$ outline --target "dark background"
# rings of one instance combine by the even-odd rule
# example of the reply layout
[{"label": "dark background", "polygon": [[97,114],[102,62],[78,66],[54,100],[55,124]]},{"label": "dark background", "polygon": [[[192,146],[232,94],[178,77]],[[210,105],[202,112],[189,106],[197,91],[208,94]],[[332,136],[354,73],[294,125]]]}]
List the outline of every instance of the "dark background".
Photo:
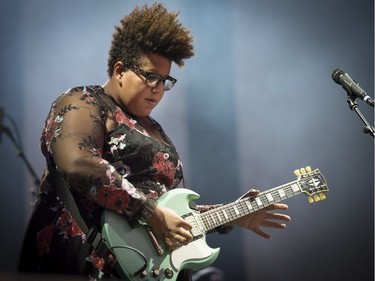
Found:
[{"label": "dark background", "polygon": [[[206,0],[202,1],[164,1],[170,10],[180,10],[181,21],[191,29],[195,38],[196,56],[187,62],[184,69],[173,68],[171,75],[179,79],[175,88],[166,94],[163,102],[153,113],[176,144],[184,161],[185,173],[190,186],[201,195],[200,203],[230,202],[251,188],[268,189],[294,180],[293,170],[308,165],[320,169],[327,179],[330,190],[325,201],[309,204],[303,195],[287,201],[292,220],[284,231],[272,230],[273,240],[265,240],[248,231],[237,229],[227,236],[210,235],[207,242],[213,247],[221,247],[221,254],[214,265],[225,271],[229,280],[280,281],[309,280],[373,281],[374,275],[374,139],[362,132],[363,122],[347,107],[345,91],[330,78],[335,67],[344,68],[373,98],[374,88],[374,2],[370,0],[319,0],[311,1],[289,0],[241,0],[231,1]],[[25,154],[38,175],[42,173],[44,162],[38,147],[40,132],[51,103],[58,94],[73,86],[87,84],[103,84],[106,80],[106,61],[113,28],[140,1],[61,0],[14,0],[0,2],[1,66],[0,106],[5,110],[4,124],[16,135],[10,116],[19,128]],[[31,190],[35,187],[33,180],[9,138],[3,134],[0,145],[2,200],[0,207],[2,225],[1,240],[0,272],[14,274],[23,234],[30,212]],[[374,125],[374,110],[361,100],[357,100],[360,109],[370,123]]]}]

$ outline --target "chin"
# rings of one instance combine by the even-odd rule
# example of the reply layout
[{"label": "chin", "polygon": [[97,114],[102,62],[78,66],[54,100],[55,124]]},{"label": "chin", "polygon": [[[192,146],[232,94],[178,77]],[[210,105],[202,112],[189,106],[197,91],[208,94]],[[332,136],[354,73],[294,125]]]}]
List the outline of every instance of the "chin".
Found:
[{"label": "chin", "polygon": [[146,117],[150,115],[152,111],[151,110],[149,111],[140,113],[135,116],[139,117]]}]

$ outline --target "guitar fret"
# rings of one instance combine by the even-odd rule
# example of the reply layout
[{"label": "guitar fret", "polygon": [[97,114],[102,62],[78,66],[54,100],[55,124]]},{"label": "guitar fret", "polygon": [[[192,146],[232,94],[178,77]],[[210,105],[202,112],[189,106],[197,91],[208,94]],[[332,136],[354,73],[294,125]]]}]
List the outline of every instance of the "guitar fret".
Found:
[{"label": "guitar fret", "polygon": [[243,213],[245,214],[249,214],[253,212],[253,210],[248,208],[250,207],[248,206],[251,206],[251,203],[250,205],[248,200],[246,200],[242,202],[243,209]]},{"label": "guitar fret", "polygon": [[222,220],[222,219],[219,213],[220,212],[215,212],[216,215],[220,223]]},{"label": "guitar fret", "polygon": [[239,206],[240,204],[240,210],[242,214],[246,214],[244,215],[251,213],[248,211],[247,204],[245,203],[249,202],[247,200],[245,201],[240,201]]},{"label": "guitar fret", "polygon": [[266,194],[260,194],[259,197],[262,202],[262,206],[263,204],[262,208],[266,207],[270,205],[265,195]]},{"label": "guitar fret", "polygon": [[227,213],[224,209],[223,211],[224,215],[227,220],[229,220],[227,219],[229,218]]},{"label": "guitar fret", "polygon": [[235,212],[236,215],[239,215],[239,212],[236,206],[233,206],[233,208]]},{"label": "guitar fret", "polygon": [[214,227],[214,223],[213,225],[212,219],[211,221],[208,217],[207,221],[210,227]]},{"label": "guitar fret", "polygon": [[257,204],[256,200],[255,200],[251,202],[251,206],[252,205],[254,210],[256,211],[260,209],[258,204]]},{"label": "guitar fret", "polygon": [[228,207],[227,210],[229,212],[227,212],[229,216],[229,217],[231,220],[234,219],[234,212],[232,206],[233,203],[229,204],[226,206]]},{"label": "guitar fret", "polygon": [[263,204],[260,198],[261,197],[257,197],[256,196],[255,201],[260,208]]},{"label": "guitar fret", "polygon": [[234,219],[238,217],[239,217],[239,212],[237,208],[236,203],[232,203],[231,206],[231,210],[232,218]]},{"label": "guitar fret", "polygon": [[266,194],[266,197],[269,202],[270,203],[274,202],[274,198],[273,198],[271,193],[267,193],[269,194]]},{"label": "guitar fret", "polygon": [[254,209],[253,208],[250,201],[248,200],[245,201],[247,208],[248,208],[250,212]]},{"label": "guitar fret", "polygon": [[282,200],[278,191],[275,191],[271,193],[274,200],[274,202],[280,202]]},{"label": "guitar fret", "polygon": [[293,196],[293,190],[289,187],[285,190],[286,192],[286,194],[288,198]]},{"label": "guitar fret", "polygon": [[287,197],[286,196],[284,189],[279,189],[278,192],[279,195],[281,200]]},{"label": "guitar fret", "polygon": [[294,193],[295,194],[300,190],[298,186],[299,185],[294,184],[296,185],[292,185],[292,190]]},{"label": "guitar fret", "polygon": [[211,217],[214,224],[216,224],[216,221],[213,214],[211,214]]}]

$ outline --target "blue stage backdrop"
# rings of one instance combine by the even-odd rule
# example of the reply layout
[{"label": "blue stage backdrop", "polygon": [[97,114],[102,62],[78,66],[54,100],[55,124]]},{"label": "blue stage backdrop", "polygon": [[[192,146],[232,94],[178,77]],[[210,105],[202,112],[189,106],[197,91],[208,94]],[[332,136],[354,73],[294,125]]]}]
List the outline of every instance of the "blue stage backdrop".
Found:
[{"label": "blue stage backdrop", "polygon": [[[181,21],[191,29],[195,39],[196,56],[188,61],[183,69],[173,66],[171,74],[179,80],[174,89],[166,94],[162,103],[152,114],[161,123],[178,148],[183,159],[188,185],[202,196],[197,203],[220,203],[234,200],[251,188],[264,190],[295,180],[294,170],[308,165],[321,170],[330,185],[326,200],[310,204],[303,195],[287,200],[292,220],[284,231],[272,230],[273,240],[265,240],[248,231],[237,229],[227,235],[210,234],[206,240],[213,247],[221,247],[221,254],[213,266],[225,271],[227,281],[247,280],[252,281],[311,281],[352,280],[373,281],[374,275],[374,138],[362,132],[364,125],[355,113],[348,108],[346,92],[331,79],[331,72],[338,67],[344,69],[374,98],[374,2],[370,0],[320,0],[310,1],[288,0],[207,0],[201,1],[163,0],[169,9],[180,12]],[[25,155],[38,176],[42,174],[44,163],[39,147],[39,136],[49,107],[58,94],[73,86],[91,84],[103,84],[107,78],[106,69],[107,55],[114,26],[138,4],[152,1],[96,0],[68,0],[62,1],[40,0],[15,0],[0,2],[0,29],[2,41],[0,56],[1,80],[0,106],[4,109],[4,125],[21,138]],[[8,136],[2,133],[0,147],[2,196],[1,217],[3,224],[1,234],[0,274],[14,274],[23,234],[30,214],[31,191],[35,186],[34,181]],[[374,122],[374,109],[357,99],[360,110],[373,126]]]}]

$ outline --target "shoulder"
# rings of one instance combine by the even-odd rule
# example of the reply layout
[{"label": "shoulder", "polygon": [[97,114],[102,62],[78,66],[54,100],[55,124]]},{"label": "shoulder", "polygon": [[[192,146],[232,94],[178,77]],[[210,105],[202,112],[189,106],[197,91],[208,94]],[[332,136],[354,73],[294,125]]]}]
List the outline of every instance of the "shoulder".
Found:
[{"label": "shoulder", "polygon": [[62,98],[71,97],[77,97],[82,100],[93,101],[97,99],[97,97],[98,97],[104,94],[104,92],[100,86],[96,85],[92,86],[90,85],[88,86],[78,86],[71,88],[68,89],[60,95],[58,99]]},{"label": "shoulder", "polygon": [[105,93],[103,88],[98,85],[88,85],[86,86],[78,86],[71,88],[67,89],[66,91],[59,95],[57,99],[55,100],[54,104],[65,103],[81,103],[79,104],[86,103],[84,104],[100,107],[113,107],[114,103],[109,96]]}]

